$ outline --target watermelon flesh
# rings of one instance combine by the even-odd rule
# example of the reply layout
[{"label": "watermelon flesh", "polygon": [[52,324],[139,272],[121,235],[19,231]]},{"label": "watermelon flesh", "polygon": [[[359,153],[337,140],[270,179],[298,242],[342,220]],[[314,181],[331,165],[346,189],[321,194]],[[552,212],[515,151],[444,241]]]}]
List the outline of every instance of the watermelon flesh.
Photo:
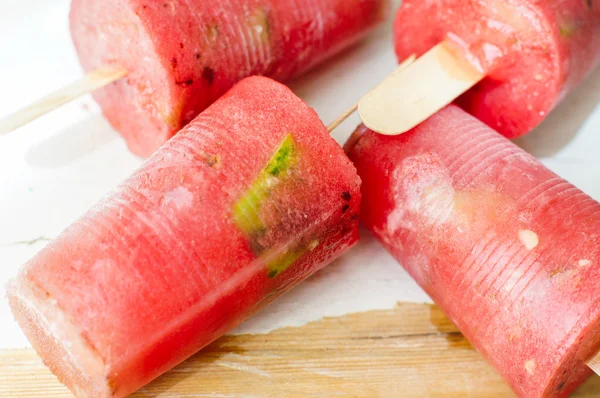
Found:
[{"label": "watermelon flesh", "polygon": [[457,104],[508,138],[513,138],[526,134],[538,125],[569,91],[600,63],[600,2],[588,0],[404,0],[397,14],[394,26],[395,50],[399,59],[404,59],[412,54],[423,54],[446,37],[469,52],[472,60],[479,68],[487,73],[487,77],[457,100]]},{"label": "watermelon flesh", "polygon": [[491,129],[456,106],[450,105],[408,133],[395,137],[379,135],[360,126],[346,148],[362,179],[361,220],[451,319],[474,346],[493,364],[520,397],[566,397],[591,373],[585,362],[593,357],[600,347],[600,204],[546,168],[534,158]]},{"label": "watermelon flesh", "polygon": [[279,83],[261,76],[243,80],[160,149],[137,172],[59,236],[24,266],[17,278],[9,285],[8,296],[15,316],[45,363],[77,397],[124,397],[192,355],[357,243],[360,182],[354,167],[313,110]]},{"label": "watermelon flesh", "polygon": [[103,66],[118,66],[129,70],[128,77],[93,93],[109,121],[124,137],[131,151],[141,156],[148,156],[242,78],[253,75],[264,75],[283,82],[304,72],[354,43],[382,21],[386,13],[389,0],[185,0],[150,1],[146,0],[73,0],[70,19],[72,37],[81,63],[87,72]]}]

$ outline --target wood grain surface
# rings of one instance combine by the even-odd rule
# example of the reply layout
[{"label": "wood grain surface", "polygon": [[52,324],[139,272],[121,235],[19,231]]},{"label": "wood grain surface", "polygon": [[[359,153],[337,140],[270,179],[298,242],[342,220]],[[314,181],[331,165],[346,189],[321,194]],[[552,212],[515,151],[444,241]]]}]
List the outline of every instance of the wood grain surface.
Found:
[{"label": "wood grain surface", "polygon": [[[416,304],[399,304],[395,309],[353,314],[337,318],[328,318],[300,327],[283,328],[265,335],[225,336],[198,354],[136,393],[134,397],[347,397],[513,397],[511,391],[499,376],[468,343],[436,306]],[[0,397],[54,398],[72,396],[43,365],[32,349],[0,350]],[[592,376],[574,397],[600,397],[600,378]]]}]

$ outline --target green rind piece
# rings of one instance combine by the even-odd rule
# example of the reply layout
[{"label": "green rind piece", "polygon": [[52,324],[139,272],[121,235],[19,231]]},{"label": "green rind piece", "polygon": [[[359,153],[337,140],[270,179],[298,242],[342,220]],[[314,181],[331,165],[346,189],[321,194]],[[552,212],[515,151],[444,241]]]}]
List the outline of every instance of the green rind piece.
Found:
[{"label": "green rind piece", "polygon": [[319,240],[314,240],[307,244],[308,245],[299,246],[291,251],[286,252],[276,260],[272,261],[268,264],[268,268],[269,272],[268,275],[270,278],[274,278],[287,269],[309,251],[313,251],[319,244]]},{"label": "green rind piece", "polygon": [[[264,248],[256,241],[267,232],[268,228],[264,223],[261,215],[264,205],[271,195],[272,191],[288,179],[290,170],[297,164],[297,148],[291,134],[288,133],[274,154],[249,188],[234,205],[233,211],[235,223],[250,240],[251,244],[257,255],[262,254]],[[284,254],[279,258],[267,264],[269,278],[274,278],[294,263],[307,251],[303,248],[299,250],[295,249]]]},{"label": "green rind piece", "polygon": [[258,176],[251,186],[234,205],[234,217],[236,225],[250,238],[262,235],[266,229],[261,218],[261,211],[264,204],[268,199],[272,190],[285,181],[289,171],[297,162],[297,149],[290,133],[284,139],[273,156]]},{"label": "green rind piece", "polygon": [[279,258],[277,260],[273,261],[268,264],[268,278],[274,278],[287,269],[306,253],[307,249],[301,248],[301,249],[288,252],[284,254]]}]

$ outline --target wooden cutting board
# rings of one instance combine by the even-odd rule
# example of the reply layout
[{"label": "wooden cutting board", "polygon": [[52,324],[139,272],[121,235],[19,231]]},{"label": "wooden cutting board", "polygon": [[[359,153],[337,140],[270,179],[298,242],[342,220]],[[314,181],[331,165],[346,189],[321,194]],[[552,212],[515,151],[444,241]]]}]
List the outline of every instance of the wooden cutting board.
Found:
[{"label": "wooden cutting board", "polygon": [[[482,397],[489,398],[514,396],[506,384],[469,344],[436,306],[415,304],[399,304],[396,309],[353,314],[337,318],[329,318],[298,327],[283,328],[266,335],[225,336],[200,353],[138,392],[133,397],[299,397]],[[32,349],[0,350],[0,397],[71,397],[68,392],[43,365]],[[600,397],[600,378],[592,376],[574,397]]]}]

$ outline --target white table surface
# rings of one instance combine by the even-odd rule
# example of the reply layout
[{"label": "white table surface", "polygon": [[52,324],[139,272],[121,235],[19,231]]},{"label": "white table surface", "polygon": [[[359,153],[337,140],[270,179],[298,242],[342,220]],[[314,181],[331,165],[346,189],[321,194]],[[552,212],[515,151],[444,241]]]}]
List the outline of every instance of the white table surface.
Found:
[{"label": "white table surface", "polygon": [[[4,286],[9,277],[25,262],[115,185],[129,175],[141,164],[141,160],[131,155],[120,138],[103,119],[96,104],[89,95],[5,137],[0,137],[0,285]],[[286,295],[235,331],[261,333],[285,326],[298,325],[327,316],[338,316],[348,313],[390,308],[400,301],[429,302],[428,298],[403,270],[366,231],[362,231],[362,242],[342,258]],[[70,0],[4,0],[0,18],[0,118],[80,76],[81,72],[70,41],[67,17]],[[552,170],[569,180],[594,198],[600,199],[600,115],[597,104],[600,99],[600,70],[592,74],[548,119],[542,126],[517,143],[538,157]],[[391,22],[363,43],[291,84],[292,89],[316,109],[326,124],[344,111],[395,67],[396,63],[392,48]],[[0,304],[0,348],[27,347],[27,342],[11,315],[2,289]],[[355,116],[337,129],[334,136],[340,143],[344,142],[359,121]]]}]

